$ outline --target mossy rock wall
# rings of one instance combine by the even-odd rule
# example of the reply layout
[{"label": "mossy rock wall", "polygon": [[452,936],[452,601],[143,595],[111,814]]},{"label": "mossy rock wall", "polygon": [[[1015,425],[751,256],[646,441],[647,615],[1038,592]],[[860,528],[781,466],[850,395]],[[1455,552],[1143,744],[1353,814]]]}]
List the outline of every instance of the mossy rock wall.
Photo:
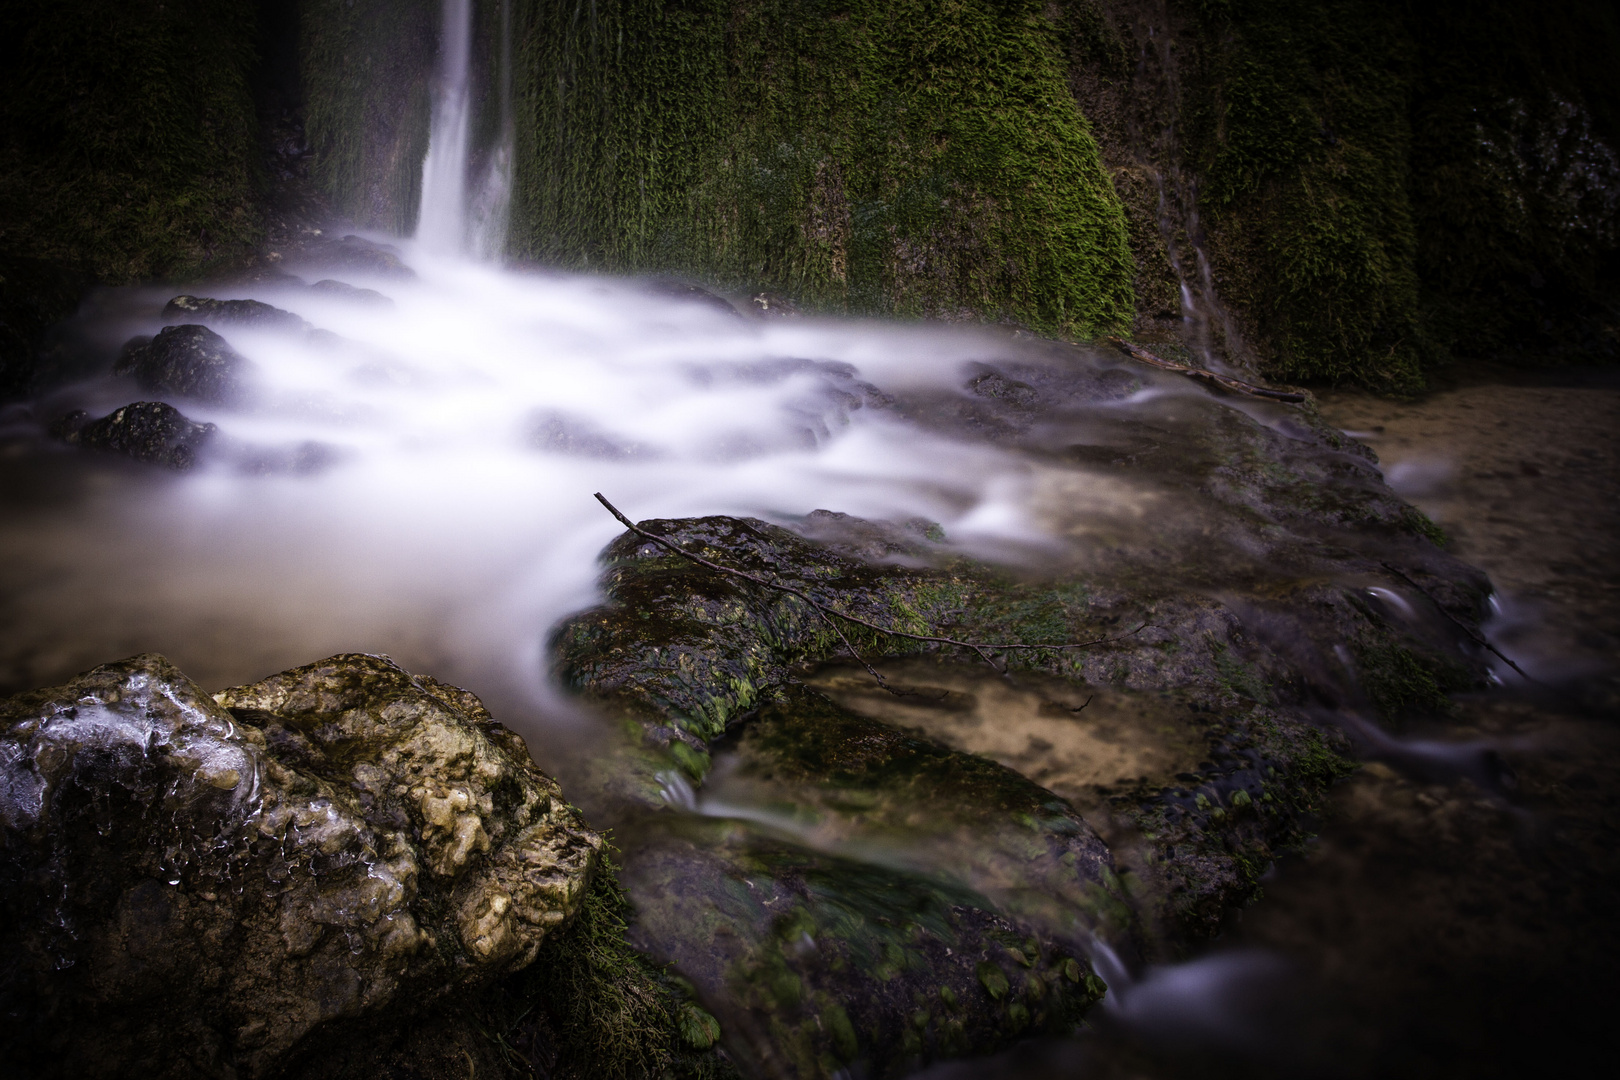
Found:
[{"label": "mossy rock wall", "polygon": [[516,18],[518,170],[512,240],[514,253],[552,263],[613,270],[681,272],[742,286],[775,289],[824,308],[936,316],[1008,318],[1050,330],[1091,335],[1130,322],[1132,265],[1121,211],[1086,120],[1067,91],[1057,24],[1043,5],[1028,2],[674,3],[616,0],[588,5],[526,0]]},{"label": "mossy rock wall", "polygon": [[[475,6],[476,143],[487,150],[510,119],[517,149],[509,254],[569,268],[683,275],[748,292],[767,291],[815,310],[1005,320],[1076,337],[1127,328],[1170,349],[1192,344],[1180,317],[1182,286],[1209,302],[1212,348],[1275,377],[1413,391],[1430,369],[1454,359],[1620,356],[1620,78],[1620,15],[1607,3],[1396,4],[1391,0],[1059,0],[843,0],[478,0]],[[0,14],[0,392],[22,392],[42,328],[67,314],[81,283],[191,276],[247,262],[264,234],[265,62],[296,22],[298,85],[285,103],[303,111],[315,185],[353,225],[407,234],[415,223],[441,12],[440,0],[16,1]],[[493,89],[509,81],[515,97],[509,119]]]},{"label": "mossy rock wall", "polygon": [[69,4],[16,0],[0,7],[0,253],[84,268],[105,281],[130,281],[224,262],[241,253],[258,236],[257,127],[251,85],[257,61],[255,8],[222,0],[76,0]]},{"label": "mossy rock wall", "polygon": [[[1217,293],[1216,348],[1282,379],[1359,383],[1402,393],[1421,388],[1425,372],[1454,359],[1535,355],[1599,358],[1620,354],[1614,323],[1620,161],[1615,152],[1617,82],[1608,60],[1620,49],[1620,22],[1609,4],[1404,5],[1377,0],[1208,0],[1149,5],[1133,0],[1074,0],[1066,5],[1071,88],[1096,125],[1105,160],[1126,205],[1137,268],[1137,329],[1177,334],[1180,282]],[[1179,278],[1166,254],[1180,256]]]}]

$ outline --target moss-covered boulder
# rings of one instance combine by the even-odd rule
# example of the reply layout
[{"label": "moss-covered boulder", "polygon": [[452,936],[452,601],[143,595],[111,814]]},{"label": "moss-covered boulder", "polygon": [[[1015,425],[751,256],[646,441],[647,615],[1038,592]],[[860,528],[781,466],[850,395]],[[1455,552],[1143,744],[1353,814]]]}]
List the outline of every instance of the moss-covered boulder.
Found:
[{"label": "moss-covered boulder", "polygon": [[212,323],[288,331],[307,331],[311,326],[301,317],[263,302],[249,299],[236,299],[226,300],[182,294],[174,297],[165,305],[162,314],[165,321],[176,323]]},{"label": "moss-covered boulder", "polygon": [[1069,1032],[1104,991],[1077,942],[1041,932],[1001,913],[982,896],[929,875],[830,854],[734,820],[673,817],[653,824],[627,852],[626,887],[636,906],[631,936],[640,948],[690,980],[700,1001],[719,1018],[728,1049],[750,1074],[811,1077],[903,1075],[930,1061],[987,1053],[1023,1035]]},{"label": "moss-covered boulder", "polygon": [[[957,394],[898,392],[888,406],[923,426],[1024,454],[1050,491],[1039,512],[1069,553],[1034,575],[1016,575],[953,553],[934,531],[818,513],[784,527],[734,518],[643,522],[639,528],[689,553],[789,587],[863,623],[829,620],[797,596],[694,564],[638,533],[626,533],[604,552],[606,604],[563,622],[553,638],[558,674],[622,728],[627,738],[601,768],[604,783],[629,805],[693,807],[820,853],[906,868],[945,887],[970,889],[996,914],[1075,941],[1095,932],[1130,948],[1139,918],[1149,953],[1173,952],[1216,931],[1225,911],[1255,896],[1269,862],[1309,836],[1326,788],[1351,767],[1346,733],[1315,718],[1321,703],[1377,715],[1390,723],[1446,706],[1445,691],[1484,684],[1482,651],[1463,629],[1484,616],[1488,582],[1433,544],[1434,526],[1383,486],[1367,451],[1318,423],[1307,408],[1246,410],[1073,351],[1060,362],[982,365]],[[1066,877],[1059,868],[1100,834],[1114,857]],[[968,649],[872,628],[986,644],[994,667]],[[886,690],[849,656],[845,641],[889,676]]]},{"label": "moss-covered boulder", "polygon": [[97,668],[67,684],[0,702],[0,829],[0,897],[6,965],[0,987],[7,1057],[42,1075],[266,1075],[346,1025],[383,1028],[453,992],[474,989],[527,964],[582,905],[603,844],[532,762],[521,739],[495,722],[471,693],[404,671],[384,658],[351,653],[209,696],[155,654]]}]

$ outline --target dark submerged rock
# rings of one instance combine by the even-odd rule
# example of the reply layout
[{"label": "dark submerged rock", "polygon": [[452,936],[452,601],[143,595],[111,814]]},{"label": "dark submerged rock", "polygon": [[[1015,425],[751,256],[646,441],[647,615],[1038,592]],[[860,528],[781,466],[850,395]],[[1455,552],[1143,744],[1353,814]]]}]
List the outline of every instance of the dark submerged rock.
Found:
[{"label": "dark submerged rock", "polygon": [[119,454],[139,461],[183,471],[196,465],[203,450],[217,434],[217,425],[192,421],[172,406],[161,402],[137,402],[120,408],[100,419],[92,420],[81,410],[74,411],[52,425],[52,433],[67,442],[100,451]]},{"label": "dark submerged rock", "polygon": [[154,338],[136,337],[126,343],[114,367],[114,374],[134,376],[141,389],[192,398],[216,405],[240,405],[246,400],[254,371],[253,364],[238,353],[218,334],[203,325],[188,324],[167,327]]},{"label": "dark submerged rock", "polygon": [[547,936],[569,922],[583,902],[602,844],[530,759],[521,739],[495,722],[471,693],[404,671],[383,657],[346,654],[209,697],[158,655],[98,667],[68,684],[0,701],[0,951],[0,1005],[9,1059],[37,1072],[58,1075],[267,1075],[313,1039],[358,1023],[385,1025],[454,990],[472,989],[531,962]]},{"label": "dark submerged rock", "polygon": [[933,877],[821,853],[733,822],[671,818],[630,852],[625,884],[637,903],[632,939],[655,959],[672,963],[719,1019],[731,1052],[755,1075],[901,1077],[928,1061],[988,1052],[1022,1035],[1068,1032],[1105,990],[1074,942],[1044,934],[1001,914],[972,891]]},{"label": "dark submerged rock", "polygon": [[180,294],[169,301],[161,314],[167,322],[197,321],[290,331],[309,331],[311,325],[297,315],[260,301],[248,299],[223,300]]},{"label": "dark submerged rock", "polygon": [[356,286],[333,279],[322,279],[309,286],[310,291],[324,295],[336,297],[359,303],[383,307],[392,307],[396,304],[391,298],[375,290]]},{"label": "dark submerged rock", "polygon": [[526,426],[525,442],[534,449],[563,455],[607,460],[651,457],[655,452],[644,444],[603,433],[587,420],[556,410],[544,410],[533,415]]},{"label": "dark submerged rock", "polygon": [[312,265],[323,268],[352,271],[360,273],[399,279],[413,279],[417,275],[400,257],[397,250],[351,234],[336,240],[330,240],[310,245],[303,254],[303,259]]}]

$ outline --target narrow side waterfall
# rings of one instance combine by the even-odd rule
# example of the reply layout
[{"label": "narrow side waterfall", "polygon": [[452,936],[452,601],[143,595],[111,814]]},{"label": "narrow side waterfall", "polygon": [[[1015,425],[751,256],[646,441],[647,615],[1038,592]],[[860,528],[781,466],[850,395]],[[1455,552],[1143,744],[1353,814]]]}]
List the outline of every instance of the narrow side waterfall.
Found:
[{"label": "narrow side waterfall", "polygon": [[493,83],[499,110],[497,143],[488,150],[488,162],[475,182],[470,176],[474,155],[472,134],[474,104],[472,68],[473,10],[472,0],[444,0],[429,147],[423,166],[421,205],[416,238],[423,251],[436,255],[471,255],[486,260],[498,259],[504,247],[512,167],[512,119],[510,101],[510,10],[504,2],[500,4],[500,38],[494,64]]}]

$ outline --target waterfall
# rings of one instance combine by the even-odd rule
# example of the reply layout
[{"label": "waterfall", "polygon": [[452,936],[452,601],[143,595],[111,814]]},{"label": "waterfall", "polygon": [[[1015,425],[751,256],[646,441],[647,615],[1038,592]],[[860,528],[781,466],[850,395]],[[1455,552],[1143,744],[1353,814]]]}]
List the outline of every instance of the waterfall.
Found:
[{"label": "waterfall", "polygon": [[423,165],[421,206],[416,238],[422,249],[436,255],[472,255],[485,260],[498,259],[504,247],[512,163],[512,122],[510,102],[509,9],[504,0],[500,3],[501,39],[495,79],[500,107],[499,137],[480,180],[469,197],[469,174],[471,170],[473,102],[471,70],[473,0],[444,0],[429,146]]}]

